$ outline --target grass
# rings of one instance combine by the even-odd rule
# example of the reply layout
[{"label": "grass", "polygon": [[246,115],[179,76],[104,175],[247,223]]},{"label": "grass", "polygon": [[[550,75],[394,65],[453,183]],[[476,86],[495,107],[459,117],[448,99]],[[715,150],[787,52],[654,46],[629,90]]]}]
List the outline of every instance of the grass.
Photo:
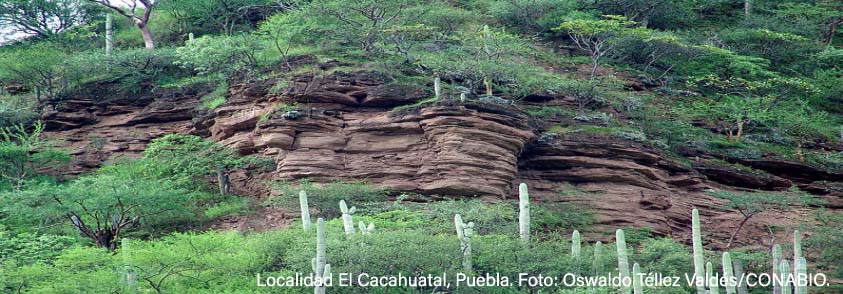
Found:
[{"label": "grass", "polygon": [[217,108],[221,106],[227,102],[227,98],[225,96],[228,92],[228,82],[223,81],[218,83],[215,89],[211,92],[205,95],[201,99],[202,105],[204,109],[212,110]]}]

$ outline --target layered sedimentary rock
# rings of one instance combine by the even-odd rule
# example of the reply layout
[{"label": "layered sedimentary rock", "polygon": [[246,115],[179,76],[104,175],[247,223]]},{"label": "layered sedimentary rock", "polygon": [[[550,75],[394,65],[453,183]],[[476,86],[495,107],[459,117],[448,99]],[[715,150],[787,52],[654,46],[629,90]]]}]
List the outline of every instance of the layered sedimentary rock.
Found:
[{"label": "layered sedimentary rock", "polygon": [[[228,103],[214,110],[201,110],[198,93],[150,93],[131,99],[104,99],[96,95],[75,97],[51,108],[44,117],[49,130],[46,135],[61,142],[77,158],[66,173],[77,174],[121,157],[137,157],[152,139],[171,133],[195,134],[245,153],[271,157],[276,163],[276,170],[263,174],[236,172],[231,176],[234,193],[255,197],[266,197],[269,193],[266,181],[308,179],[315,181],[358,180],[389,188],[397,192],[416,192],[452,197],[479,197],[492,201],[516,196],[517,183],[527,182],[536,201],[579,203],[593,211],[598,221],[595,233],[625,226],[648,227],[655,233],[684,240],[690,237],[690,211],[693,206],[700,209],[711,246],[721,246],[741,218],[738,213],[720,208],[721,200],[709,196],[706,189],[754,189],[781,190],[794,184],[827,198],[831,207],[842,207],[840,176],[802,164],[764,160],[740,162],[769,173],[751,173],[703,159],[680,160],[670,159],[661,152],[641,144],[607,136],[587,135],[537,136],[538,124],[516,107],[475,101],[463,102],[448,100],[415,106],[409,106],[433,94],[427,91],[400,84],[387,77],[366,71],[351,73],[337,72],[322,75],[302,74],[288,81],[234,84],[227,96]],[[763,242],[770,239],[765,226],[791,224],[807,212],[805,208],[781,218],[776,213],[760,214],[747,224],[741,242]],[[558,192],[573,184],[584,192],[574,196]],[[273,212],[273,219],[284,218],[284,212]],[[392,108],[404,104],[403,110]]]}]

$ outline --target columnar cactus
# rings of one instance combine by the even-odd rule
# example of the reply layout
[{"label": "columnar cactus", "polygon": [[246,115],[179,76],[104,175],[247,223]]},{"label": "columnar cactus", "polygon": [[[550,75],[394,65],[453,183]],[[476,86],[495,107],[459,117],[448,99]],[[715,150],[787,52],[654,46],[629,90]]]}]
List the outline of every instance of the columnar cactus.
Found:
[{"label": "columnar cactus", "polygon": [[519,231],[521,243],[525,245],[528,245],[530,241],[530,202],[528,188],[524,182],[519,185]]},{"label": "columnar cactus", "polygon": [[473,269],[471,244],[471,240],[474,234],[474,228],[475,224],[472,222],[467,223],[463,223],[462,217],[458,213],[454,218],[455,226],[460,243],[461,250],[463,257],[463,267],[466,272],[471,272]]},{"label": "columnar cactus", "polygon": [[780,265],[780,271],[783,278],[783,283],[781,287],[781,294],[792,294],[792,285],[789,278],[791,275],[791,265],[787,259],[783,259]]},{"label": "columnar cactus", "polygon": [[[627,248],[625,240],[625,235],[622,229],[617,229],[616,234],[616,239],[617,253],[619,274],[620,278],[624,280],[630,277],[630,271]],[[631,291],[630,287],[626,286],[622,286],[619,293],[624,294],[629,294]]]},{"label": "columnar cactus", "polygon": [[736,290],[738,294],[748,294],[748,290],[746,284],[745,279],[743,279],[745,273],[743,267],[743,263],[741,259],[735,258],[733,261],[734,275],[738,278],[739,282],[737,286]]},{"label": "columnar cactus", "polygon": [[[704,268],[705,262],[703,254],[703,250],[701,233],[701,229],[699,213],[698,209],[692,209],[692,235],[693,251],[694,269],[696,277],[700,278],[704,277]],[[697,294],[706,294],[705,283],[697,283]]]},{"label": "columnar cactus", "polygon": [[796,278],[794,279],[795,283],[794,288],[795,289],[794,294],[808,294],[807,266],[807,262],[804,257],[800,257],[796,262],[795,268]]},{"label": "columnar cactus", "polygon": [[581,236],[578,230],[574,230],[572,234],[571,256],[575,260],[579,260],[581,255]]},{"label": "columnar cactus", "polygon": [[370,233],[374,232],[375,226],[373,222],[368,223],[368,227],[363,221],[359,221],[359,229],[362,234],[372,234]]},{"label": "columnar cactus", "polygon": [[348,208],[345,200],[341,200],[339,203],[342,214],[343,225],[346,234],[354,234],[354,225],[353,221],[352,216],[356,211],[356,207]]},{"label": "columnar cactus", "polygon": [[736,294],[736,284],[732,283],[732,279],[734,276],[732,261],[729,252],[724,252],[722,256],[723,276],[727,282],[725,286],[726,290],[726,294]]},{"label": "columnar cactus", "polygon": [[440,99],[442,90],[441,87],[441,79],[439,75],[437,75],[434,80],[434,89],[435,97],[436,99]]},{"label": "columnar cactus", "polygon": [[304,231],[309,231],[312,225],[311,222],[311,217],[310,217],[308,201],[306,192],[302,190],[299,194],[300,205],[301,215],[303,226]]},{"label": "columnar cactus", "polygon": [[463,224],[464,224],[460,214],[456,214],[454,217],[455,230],[460,241],[463,241],[464,236],[463,233]]},{"label": "columnar cactus", "polygon": [[643,294],[643,291],[642,282],[639,275],[641,272],[640,273],[640,268],[638,263],[634,263],[633,265],[632,272],[632,279],[633,290],[634,294]]},{"label": "columnar cactus", "polygon": [[[772,248],[772,269],[773,277],[778,277],[781,273],[780,266],[782,262],[782,250],[780,244],[774,244]],[[778,283],[774,283],[773,288],[773,294],[781,294],[781,287]]]},{"label": "columnar cactus", "polygon": [[[318,218],[317,223],[317,236],[316,257],[312,259],[312,266],[315,276],[319,278],[325,278],[330,276],[330,265],[325,262],[327,262],[326,247],[326,233],[325,222],[323,218]],[[314,294],[325,294],[325,286],[321,285],[314,286]]]},{"label": "columnar cactus", "polygon": [[106,36],[105,47],[106,55],[110,56],[112,54],[113,50],[113,19],[112,15],[109,13],[107,14],[106,15],[106,22],[105,26],[106,32]]},{"label": "columnar cactus", "polygon": [[129,258],[128,254],[129,246],[129,240],[126,238],[122,238],[121,243],[120,254],[123,259],[125,274],[125,282],[124,289],[126,293],[137,293],[137,275],[129,265]]},{"label": "columnar cactus", "polygon": [[594,246],[593,251],[594,256],[593,254],[592,268],[595,276],[600,274],[602,271],[602,243],[603,242],[597,241]]},{"label": "columnar cactus", "polygon": [[799,230],[795,230],[793,233],[793,246],[794,254],[793,259],[796,264],[793,266],[797,266],[799,258],[803,257],[802,254],[802,249],[801,234]]},{"label": "columnar cactus", "polygon": [[714,283],[710,283],[710,281],[715,273],[711,262],[707,262],[706,265],[706,284],[708,285],[709,289],[709,294],[719,294],[719,281],[715,281]]}]

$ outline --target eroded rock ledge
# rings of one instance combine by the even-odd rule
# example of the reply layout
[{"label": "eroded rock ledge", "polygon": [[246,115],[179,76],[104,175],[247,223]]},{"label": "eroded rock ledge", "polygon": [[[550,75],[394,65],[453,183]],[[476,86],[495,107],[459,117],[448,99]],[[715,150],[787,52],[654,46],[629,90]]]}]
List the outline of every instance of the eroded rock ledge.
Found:
[{"label": "eroded rock ledge", "polygon": [[233,116],[216,118],[216,126],[222,124],[248,131],[235,134],[224,128],[213,128],[212,136],[227,145],[273,157],[277,163],[276,178],[285,179],[311,178],[316,180],[347,179],[365,180],[391,188],[430,194],[503,197],[509,192],[511,183],[517,173],[517,156],[535,135],[528,127],[528,117],[515,109],[492,113],[483,110],[492,106],[476,104],[440,104],[419,108],[415,112],[396,116],[387,111],[372,111],[352,112],[340,110],[309,111],[294,119],[273,115],[264,120]]}]

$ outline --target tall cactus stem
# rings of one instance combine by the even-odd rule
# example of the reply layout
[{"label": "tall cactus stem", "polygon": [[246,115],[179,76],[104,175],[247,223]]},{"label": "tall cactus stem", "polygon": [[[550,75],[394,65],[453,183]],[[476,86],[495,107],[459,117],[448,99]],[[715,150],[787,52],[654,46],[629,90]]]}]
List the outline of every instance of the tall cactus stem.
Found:
[{"label": "tall cactus stem", "polygon": [[634,263],[632,269],[632,277],[633,293],[636,294],[643,294],[643,290],[642,283],[640,275],[641,274],[639,265],[638,263]]},{"label": "tall cactus stem", "polygon": [[579,260],[581,255],[581,236],[579,231],[578,230],[574,230],[572,234],[571,255],[574,260]]},{"label": "tall cactus stem", "polygon": [[441,79],[439,75],[437,75],[434,80],[434,90],[436,100],[441,99],[442,90],[441,85]]},{"label": "tall cactus stem", "polygon": [[621,290],[619,293],[623,294],[627,294],[631,293],[631,289],[626,283],[622,282],[630,278],[630,269],[629,264],[628,253],[626,244],[625,239],[625,235],[622,229],[617,229],[616,234],[616,240],[617,252],[619,275],[622,281]]},{"label": "tall cactus stem", "polygon": [[598,241],[597,241],[594,246],[593,251],[592,269],[595,276],[599,275],[602,271],[602,242]]},{"label": "tall cactus stem", "polygon": [[113,41],[113,17],[111,13],[107,13],[109,14],[106,14],[106,22],[105,26],[106,32],[106,36],[105,49],[106,55],[110,56],[112,54],[114,42]]},{"label": "tall cactus stem", "polygon": [[741,259],[735,258],[733,261],[733,265],[735,276],[738,278],[739,282],[736,289],[738,294],[748,294],[748,291],[745,278],[744,276],[745,274],[743,266],[743,263]]},{"label": "tall cactus stem", "polygon": [[[782,255],[782,250],[780,244],[774,244],[772,247],[772,271],[773,277],[778,277],[781,273],[780,267],[783,258]],[[774,282],[773,289],[773,294],[781,294],[782,289],[780,284]]]},{"label": "tall cactus stem", "polygon": [[[698,279],[704,277],[704,268],[705,262],[703,252],[699,211],[696,209],[692,209],[692,228],[693,258],[695,275]],[[697,294],[706,294],[705,283],[695,283],[697,291]]]},{"label": "tall cactus stem", "polygon": [[808,283],[807,266],[807,262],[804,257],[800,257],[796,262],[796,278],[794,279],[795,283],[794,287],[795,291],[795,294],[808,294]]},{"label": "tall cactus stem", "polygon": [[780,265],[780,272],[782,276],[783,282],[781,286],[781,294],[793,294],[792,288],[791,265],[787,259],[783,259]]},{"label": "tall cactus stem", "polygon": [[307,196],[306,192],[302,190],[299,193],[300,206],[303,229],[308,232],[312,226]]},{"label": "tall cactus stem", "polygon": [[137,276],[133,269],[129,265],[130,262],[128,253],[130,249],[129,244],[130,243],[128,238],[122,238],[121,241],[120,254],[123,260],[124,269],[125,273],[125,293],[138,293],[137,284]]},{"label": "tall cactus stem", "polygon": [[732,261],[729,252],[724,252],[722,256],[723,276],[726,280],[725,290],[726,288],[726,294],[736,294],[736,285],[734,279],[734,274]]},{"label": "tall cactus stem", "polygon": [[793,258],[794,262],[798,264],[798,262],[799,258],[803,257],[802,253],[802,249],[801,234],[799,230],[795,230],[793,233]]},{"label": "tall cactus stem", "polygon": [[706,283],[708,286],[709,290],[708,294],[719,294],[719,279],[715,276],[713,276],[717,273],[715,272],[711,262],[707,262],[706,265]]},{"label": "tall cactus stem", "polygon": [[[313,267],[315,276],[320,278],[325,277],[327,257],[326,250],[326,233],[325,222],[323,218],[317,218],[317,237],[316,256],[313,260]],[[314,287],[314,294],[325,294],[325,285],[318,285]]]},{"label": "tall cactus stem", "polygon": [[465,239],[465,247],[463,250],[463,267],[465,271],[469,272],[473,271],[472,250],[471,241],[474,235],[474,226],[475,226],[474,222],[470,222],[464,225],[464,230],[463,234]]},{"label": "tall cactus stem", "polygon": [[520,239],[523,245],[528,245],[530,241],[530,201],[528,187],[524,182],[519,185],[519,233]]}]

